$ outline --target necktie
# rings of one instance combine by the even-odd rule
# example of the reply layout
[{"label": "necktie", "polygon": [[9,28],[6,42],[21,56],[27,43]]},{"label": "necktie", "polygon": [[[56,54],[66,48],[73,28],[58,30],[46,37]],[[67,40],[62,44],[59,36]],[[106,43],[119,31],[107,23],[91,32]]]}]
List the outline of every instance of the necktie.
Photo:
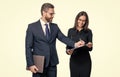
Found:
[{"label": "necktie", "polygon": [[50,32],[48,26],[48,24],[44,24],[46,25],[45,32],[46,30],[46,37],[48,41],[50,37]]}]

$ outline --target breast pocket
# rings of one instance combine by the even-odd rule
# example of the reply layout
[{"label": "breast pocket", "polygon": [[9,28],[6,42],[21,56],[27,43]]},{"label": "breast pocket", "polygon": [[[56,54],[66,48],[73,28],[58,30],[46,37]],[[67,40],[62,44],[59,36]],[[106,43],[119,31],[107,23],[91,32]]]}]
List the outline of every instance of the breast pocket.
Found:
[{"label": "breast pocket", "polygon": [[88,36],[84,33],[80,34],[79,35],[79,40],[83,40],[86,44],[88,42],[87,37]]}]

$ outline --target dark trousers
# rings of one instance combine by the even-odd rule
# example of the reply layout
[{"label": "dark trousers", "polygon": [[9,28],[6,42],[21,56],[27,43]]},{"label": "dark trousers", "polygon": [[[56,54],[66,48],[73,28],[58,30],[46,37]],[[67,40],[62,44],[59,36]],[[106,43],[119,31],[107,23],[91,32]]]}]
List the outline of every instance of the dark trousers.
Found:
[{"label": "dark trousers", "polygon": [[55,66],[47,66],[49,67],[45,68],[43,73],[33,73],[33,76],[31,77],[57,77],[57,67]]}]

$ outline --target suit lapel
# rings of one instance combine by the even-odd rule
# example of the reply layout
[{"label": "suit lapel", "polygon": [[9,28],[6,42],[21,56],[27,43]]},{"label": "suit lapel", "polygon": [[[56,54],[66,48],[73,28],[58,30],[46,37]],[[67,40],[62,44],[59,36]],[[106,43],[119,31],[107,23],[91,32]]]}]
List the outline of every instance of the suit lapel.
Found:
[{"label": "suit lapel", "polygon": [[52,23],[50,23],[50,38],[49,42],[53,39],[54,33],[54,27],[53,29],[54,25],[53,27]]},{"label": "suit lapel", "polygon": [[46,41],[47,41],[46,37],[43,31],[42,26],[40,22],[40,20],[38,20],[37,25],[37,30],[38,28],[40,38],[41,38]]},{"label": "suit lapel", "polygon": [[52,38],[54,35],[54,27],[51,22],[49,25],[50,27],[50,39],[48,41],[47,39],[42,28],[42,26],[40,22],[40,20],[38,20],[37,25],[38,25],[37,30],[38,28],[40,38],[41,38],[46,41],[49,42],[54,38]]}]

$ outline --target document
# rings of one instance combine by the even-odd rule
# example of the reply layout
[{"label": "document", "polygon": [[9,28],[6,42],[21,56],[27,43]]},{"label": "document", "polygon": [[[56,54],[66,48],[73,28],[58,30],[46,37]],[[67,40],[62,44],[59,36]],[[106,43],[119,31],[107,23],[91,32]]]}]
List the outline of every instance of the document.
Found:
[{"label": "document", "polygon": [[44,66],[44,62],[45,58],[44,56],[37,55],[33,55],[33,60],[35,65],[38,69],[37,73],[38,72],[39,73],[43,73]]}]

